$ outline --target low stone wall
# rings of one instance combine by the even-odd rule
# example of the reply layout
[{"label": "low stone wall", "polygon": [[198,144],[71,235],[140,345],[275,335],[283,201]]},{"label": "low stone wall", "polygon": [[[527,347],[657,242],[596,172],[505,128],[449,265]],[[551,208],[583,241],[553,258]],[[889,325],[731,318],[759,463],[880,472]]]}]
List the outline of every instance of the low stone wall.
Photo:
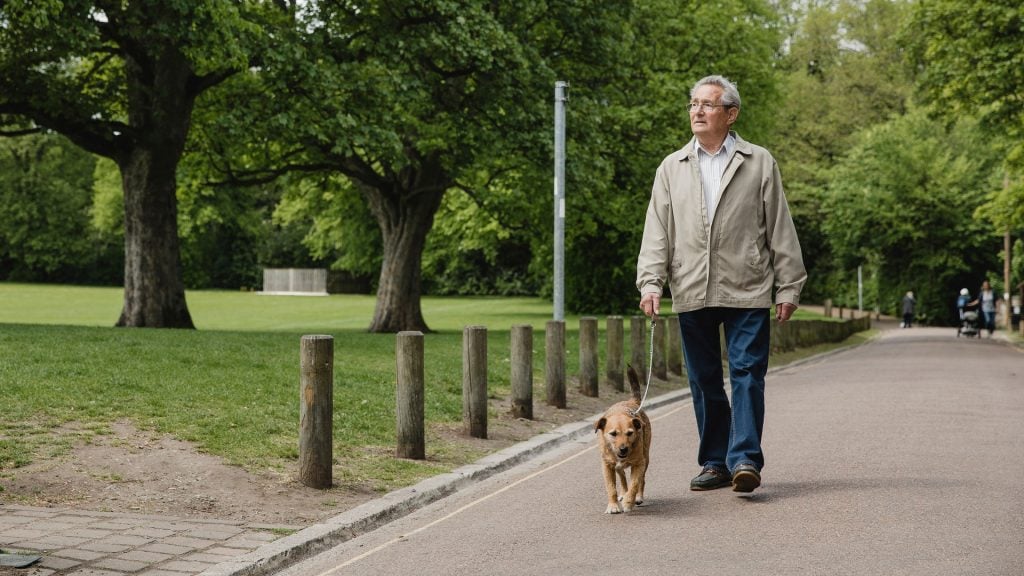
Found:
[{"label": "low stone wall", "polygon": [[783,352],[824,343],[839,342],[858,332],[869,330],[871,326],[871,317],[866,315],[860,318],[846,320],[841,322],[821,320],[795,320],[780,324],[773,321],[771,328],[771,348],[773,352]]}]

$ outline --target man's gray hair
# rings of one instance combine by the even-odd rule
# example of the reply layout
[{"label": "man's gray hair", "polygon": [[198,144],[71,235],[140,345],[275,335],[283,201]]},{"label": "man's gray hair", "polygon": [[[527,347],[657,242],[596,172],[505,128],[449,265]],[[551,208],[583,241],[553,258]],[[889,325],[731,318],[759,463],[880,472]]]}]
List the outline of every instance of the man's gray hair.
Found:
[{"label": "man's gray hair", "polygon": [[735,84],[723,76],[719,75],[711,75],[703,78],[696,83],[691,90],[690,95],[692,101],[698,88],[704,85],[712,85],[720,87],[723,91],[720,102],[721,104],[739,109],[741,102],[739,93]]}]

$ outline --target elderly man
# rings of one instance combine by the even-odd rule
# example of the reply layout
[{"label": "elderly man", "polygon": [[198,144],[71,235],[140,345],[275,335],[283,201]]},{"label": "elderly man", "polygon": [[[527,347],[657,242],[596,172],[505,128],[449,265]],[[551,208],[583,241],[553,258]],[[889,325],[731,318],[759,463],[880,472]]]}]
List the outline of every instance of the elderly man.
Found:
[{"label": "elderly man", "polygon": [[[657,170],[647,213],[637,267],[637,286],[641,295],[640,307],[648,317],[658,314],[665,283],[670,287],[673,312],[679,313],[680,329],[699,436],[698,462],[702,470],[690,483],[691,490],[709,490],[731,485],[736,492],[750,492],[760,486],[764,458],[761,446],[765,408],[764,392],[770,345],[770,312],[774,286],[777,321],[786,322],[796,310],[806,275],[797,235],[787,204],[777,163],[767,150],[743,140],[731,127],[740,114],[740,97],[736,86],[723,76],[707,76],[696,83],[690,93],[689,116],[693,137],[684,147],[665,158]],[[719,327],[724,326],[732,393],[731,405],[725,390]]]}]

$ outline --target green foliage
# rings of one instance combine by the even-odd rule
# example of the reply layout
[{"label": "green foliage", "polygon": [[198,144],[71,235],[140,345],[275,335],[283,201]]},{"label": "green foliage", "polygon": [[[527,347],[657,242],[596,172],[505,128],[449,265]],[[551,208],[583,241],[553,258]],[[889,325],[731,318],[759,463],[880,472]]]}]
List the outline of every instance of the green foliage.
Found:
[{"label": "green foliage", "polygon": [[936,115],[951,123],[964,116],[977,117],[992,133],[991,142],[1006,149],[1007,159],[1004,168],[1011,183],[1009,187],[994,187],[986,205],[979,214],[994,224],[999,231],[1024,229],[1024,142],[1024,52],[1021,48],[1024,37],[1024,12],[1017,0],[997,0],[979,3],[964,3],[953,0],[917,2],[912,25],[906,29],[905,39],[919,68],[919,91]]},{"label": "green foliage", "polygon": [[[279,182],[285,191],[273,214],[273,222],[290,233],[296,246],[304,246],[308,253],[319,262],[327,262],[332,269],[345,271],[360,276],[370,276],[379,270],[382,250],[379,228],[375,224],[364,199],[345,178],[336,175],[324,174],[304,178],[285,176]],[[276,256],[277,266],[291,265]]]},{"label": "green foliage", "polygon": [[965,3],[954,0],[932,0],[915,4],[913,24],[906,30],[905,37],[919,66],[919,87],[923,94],[946,118],[953,120],[964,115],[977,115],[989,125],[1003,129],[1009,128],[1017,134],[1024,126],[1024,101],[1020,96],[1024,91],[1024,52],[1020,50],[1024,32],[1024,13],[1016,0],[996,0],[978,3]]},{"label": "green foliage", "polygon": [[777,129],[767,144],[779,162],[809,275],[803,296],[810,301],[841,298],[840,292],[850,285],[848,276],[838,281],[845,273],[831,257],[822,209],[827,189],[833,176],[831,171],[856,141],[859,132],[905,113],[912,91],[912,80],[908,75],[898,34],[906,19],[908,5],[902,1],[872,0],[867,2],[846,1],[811,3],[796,12],[787,51],[780,60],[783,99],[777,110]]},{"label": "green foliage", "polygon": [[120,174],[116,165],[111,159],[97,158],[94,175],[92,204],[90,210],[91,224],[100,237],[123,242],[124,230],[124,200]]},{"label": "green foliage", "polygon": [[0,112],[20,116],[68,135],[75,143],[112,159],[123,151],[121,141],[142,137],[127,128],[141,116],[132,116],[155,95],[129,94],[126,66],[154,67],[146,72],[153,81],[177,55],[183,57],[196,77],[244,67],[261,32],[251,13],[258,4],[199,0],[188,2],[167,2],[163,0],[140,0],[127,3],[101,3],[79,0],[64,2],[26,2],[18,0],[0,4],[0,16],[5,24],[0,27]]},{"label": "green foliage", "polygon": [[[278,230],[269,216],[279,198],[279,193],[274,185],[253,189],[225,186],[216,189],[196,184],[194,179],[184,177],[185,185],[178,190],[178,217],[185,285],[189,288],[201,288],[258,289],[262,281],[261,253],[266,253],[273,242],[279,241]],[[312,267],[308,257],[303,253],[303,258],[286,262],[282,267]],[[293,247],[300,251],[301,246],[296,242]]]},{"label": "green foliage", "polygon": [[[426,293],[441,295],[472,295],[476,294],[511,295],[538,294],[538,286],[529,273],[530,256],[529,243],[522,233],[516,235],[496,219],[493,213],[484,209],[462,190],[454,190],[445,195],[425,250],[423,264],[424,286]],[[490,190],[493,195],[512,194],[512,191]]]},{"label": "green foliage", "polygon": [[111,247],[91,232],[89,213],[94,164],[92,156],[78,149],[65,138],[51,134],[37,134],[14,140],[0,138],[0,278],[19,281],[109,282],[110,278],[103,274],[103,258],[112,252]]},{"label": "green foliage", "polygon": [[865,264],[877,274],[879,306],[891,313],[905,290],[914,290],[923,316],[927,322],[944,322],[950,319],[951,303],[959,287],[981,284],[976,271],[994,268],[999,239],[972,217],[974,210],[983,202],[985,185],[993,185],[993,170],[1000,158],[983,152],[984,134],[973,124],[965,123],[948,132],[917,109],[907,115],[863,132],[858,142],[836,166],[824,206],[826,217],[823,227],[831,243],[838,270],[845,270],[846,286],[850,286],[850,271]]}]

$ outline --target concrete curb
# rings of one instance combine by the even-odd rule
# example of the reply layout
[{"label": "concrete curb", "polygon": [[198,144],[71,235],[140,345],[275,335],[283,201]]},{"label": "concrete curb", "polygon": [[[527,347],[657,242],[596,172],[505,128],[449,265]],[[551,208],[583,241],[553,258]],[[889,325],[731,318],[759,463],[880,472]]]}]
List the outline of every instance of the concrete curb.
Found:
[{"label": "concrete curb", "polygon": [[[325,551],[332,547],[398,519],[469,486],[558,447],[592,433],[594,422],[602,414],[598,413],[588,419],[564,425],[556,429],[512,446],[448,473],[426,479],[415,485],[390,492],[384,496],[295,533],[262,546],[252,552],[221,563],[202,572],[199,576],[264,576]],[[646,402],[645,410],[654,410],[690,398],[690,391],[686,389],[667,393]],[[789,369],[852,349],[857,346],[848,346],[769,369],[768,374]]]},{"label": "concrete curb", "polygon": [[[589,419],[564,425],[556,429],[519,443],[448,473],[426,479],[415,485],[397,490],[319,523],[267,544],[252,552],[221,563],[202,572],[200,576],[260,576],[272,573],[409,514],[414,511],[476,483],[581,437],[592,433],[595,420],[601,416],[599,412]],[[652,410],[678,402],[690,396],[689,390],[678,390],[647,400],[644,410]]]}]

